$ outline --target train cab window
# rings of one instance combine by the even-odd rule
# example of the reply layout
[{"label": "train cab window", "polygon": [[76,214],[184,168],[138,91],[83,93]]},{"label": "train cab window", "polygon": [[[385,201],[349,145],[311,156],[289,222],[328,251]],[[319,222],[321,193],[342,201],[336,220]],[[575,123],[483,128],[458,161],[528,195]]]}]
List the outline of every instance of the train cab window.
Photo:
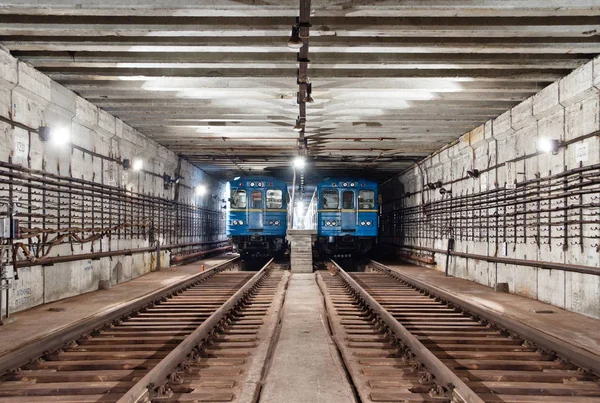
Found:
[{"label": "train cab window", "polygon": [[251,204],[250,208],[255,209],[261,209],[263,208],[262,201],[262,192],[260,191],[253,191],[251,194]]},{"label": "train cab window", "polygon": [[247,207],[247,197],[246,192],[245,190],[237,189],[232,189],[231,192],[231,199],[230,197],[231,204],[231,208],[236,209],[243,209]]},{"label": "train cab window", "polygon": [[283,197],[282,190],[276,189],[268,189],[266,192],[266,208],[269,209],[281,209],[283,206]]},{"label": "train cab window", "polygon": [[327,189],[322,191],[322,205],[323,209],[338,209],[339,207],[339,195],[338,190],[331,189]]},{"label": "train cab window", "polygon": [[359,192],[358,199],[359,209],[373,209],[375,205],[375,200],[374,198],[375,194],[374,190],[360,190]]},{"label": "train cab window", "polygon": [[342,209],[354,209],[354,192],[352,191],[343,191],[342,196]]}]

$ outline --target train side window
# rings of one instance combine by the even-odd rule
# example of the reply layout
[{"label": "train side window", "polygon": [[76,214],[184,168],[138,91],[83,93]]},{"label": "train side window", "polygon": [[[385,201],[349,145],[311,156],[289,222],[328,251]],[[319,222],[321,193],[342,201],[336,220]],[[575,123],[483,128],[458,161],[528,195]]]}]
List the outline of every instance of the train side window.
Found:
[{"label": "train side window", "polygon": [[266,192],[266,208],[269,209],[281,209],[283,206],[283,197],[282,190],[276,189],[268,189]]},{"label": "train side window", "polygon": [[375,205],[375,201],[374,198],[375,194],[374,190],[360,190],[359,192],[358,199],[359,209],[373,209]]},{"label": "train side window", "polygon": [[247,197],[246,192],[245,190],[237,189],[232,189],[231,192],[231,208],[238,209],[243,209],[247,207]]},{"label": "train side window", "polygon": [[338,190],[332,189],[327,189],[322,191],[322,207],[325,209],[338,209],[339,207],[339,195]]},{"label": "train side window", "polygon": [[253,191],[251,194],[251,207],[249,208],[256,209],[261,209],[263,208],[262,203],[262,192],[260,191]]},{"label": "train side window", "polygon": [[342,198],[342,209],[354,209],[354,192],[352,191],[343,191]]}]

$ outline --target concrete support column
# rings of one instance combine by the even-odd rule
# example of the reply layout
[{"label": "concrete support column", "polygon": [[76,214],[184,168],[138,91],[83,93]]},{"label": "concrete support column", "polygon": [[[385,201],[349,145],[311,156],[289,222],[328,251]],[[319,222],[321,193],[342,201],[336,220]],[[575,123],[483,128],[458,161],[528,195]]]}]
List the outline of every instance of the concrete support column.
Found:
[{"label": "concrete support column", "polygon": [[316,230],[290,230],[287,231],[287,238],[290,243],[291,251],[291,271],[298,273],[312,273],[313,269],[312,260],[312,251],[313,237],[316,237]]}]

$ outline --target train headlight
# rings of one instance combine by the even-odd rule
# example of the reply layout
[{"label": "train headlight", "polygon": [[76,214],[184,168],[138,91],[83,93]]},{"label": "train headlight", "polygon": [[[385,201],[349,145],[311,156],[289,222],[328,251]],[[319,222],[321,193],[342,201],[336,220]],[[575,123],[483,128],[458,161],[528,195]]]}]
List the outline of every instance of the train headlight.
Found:
[{"label": "train headlight", "polygon": [[274,221],[273,220],[269,220],[268,223],[268,224],[272,226],[273,224],[274,226]]},{"label": "train headlight", "polygon": [[365,221],[361,221],[360,224],[362,226],[366,225],[365,224]]},{"label": "train headlight", "polygon": [[263,185],[263,183],[262,182],[258,182],[257,185],[258,187],[262,187]]},{"label": "train headlight", "polygon": [[343,187],[347,187],[348,185],[345,181],[343,184]]},{"label": "train headlight", "polygon": [[241,220],[239,220],[238,223],[238,225],[244,225],[244,222]]},{"label": "train headlight", "polygon": [[351,183],[350,186],[351,187],[355,187],[355,183]]},{"label": "train headlight", "polygon": [[336,220],[335,222],[334,220],[332,223],[332,226],[336,226],[337,224]]},{"label": "train headlight", "polygon": [[331,226],[331,221],[327,220],[329,221],[326,221],[326,224],[325,222],[326,226]]},{"label": "train headlight", "polygon": [[232,223],[232,225],[235,225],[233,226],[238,225],[238,221],[237,220],[233,220]]},{"label": "train headlight", "polygon": [[254,187],[255,185],[254,181],[253,183],[252,181],[250,184],[251,187]]},{"label": "train headlight", "polygon": [[276,226],[279,226],[280,224],[280,220],[275,220],[275,222],[274,222]]},{"label": "train headlight", "polygon": [[368,221],[366,222],[367,226],[371,226],[372,225],[372,221]]}]

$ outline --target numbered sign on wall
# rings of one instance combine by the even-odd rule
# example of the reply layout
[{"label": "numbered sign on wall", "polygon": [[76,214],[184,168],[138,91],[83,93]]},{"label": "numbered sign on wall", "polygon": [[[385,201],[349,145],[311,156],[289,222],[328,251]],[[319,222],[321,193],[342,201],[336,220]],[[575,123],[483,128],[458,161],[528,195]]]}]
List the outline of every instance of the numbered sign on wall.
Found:
[{"label": "numbered sign on wall", "polygon": [[12,157],[12,161],[14,164],[21,165],[27,167],[28,165],[29,138],[29,133],[25,130],[19,128],[15,128],[13,134]]},{"label": "numbered sign on wall", "polygon": [[576,162],[587,162],[588,160],[588,143],[584,141],[575,144],[575,152]]},{"label": "numbered sign on wall", "polygon": [[513,162],[507,162],[506,165],[506,188],[509,189],[516,189],[516,164]]}]

